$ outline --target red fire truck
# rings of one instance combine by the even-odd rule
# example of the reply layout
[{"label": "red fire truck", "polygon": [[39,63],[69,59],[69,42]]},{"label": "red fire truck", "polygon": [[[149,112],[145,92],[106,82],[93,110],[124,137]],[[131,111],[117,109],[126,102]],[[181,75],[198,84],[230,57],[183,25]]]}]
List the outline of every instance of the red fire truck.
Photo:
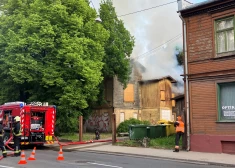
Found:
[{"label": "red fire truck", "polygon": [[[14,117],[19,116],[21,119],[20,124],[21,122],[21,129],[22,133],[21,140],[21,145],[25,145],[32,144],[42,145],[46,143],[54,143],[53,138],[55,125],[56,113],[56,106],[46,105],[42,105],[42,103],[31,103],[27,105],[26,103],[22,102],[9,102],[0,106],[0,122],[1,120],[4,128],[4,136],[3,138],[5,143],[12,135],[12,128],[14,125]],[[12,145],[13,142],[8,143]]]}]

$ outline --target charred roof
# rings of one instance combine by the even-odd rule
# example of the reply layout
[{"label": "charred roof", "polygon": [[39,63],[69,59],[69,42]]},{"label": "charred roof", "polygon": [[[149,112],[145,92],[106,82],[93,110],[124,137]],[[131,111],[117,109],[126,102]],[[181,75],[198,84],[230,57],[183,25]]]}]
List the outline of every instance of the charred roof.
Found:
[{"label": "charred roof", "polygon": [[167,76],[159,78],[155,79],[145,80],[138,81],[142,84],[148,82],[148,83],[161,81],[162,80],[167,79],[172,83],[177,83],[177,81],[173,78],[170,76]]}]

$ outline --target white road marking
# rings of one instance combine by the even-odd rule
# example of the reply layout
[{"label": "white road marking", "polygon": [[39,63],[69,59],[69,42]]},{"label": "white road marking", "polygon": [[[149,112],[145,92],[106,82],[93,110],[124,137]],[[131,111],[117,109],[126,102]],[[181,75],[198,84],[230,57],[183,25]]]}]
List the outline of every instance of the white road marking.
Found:
[{"label": "white road marking", "polygon": [[86,162],[89,164],[97,165],[107,167],[119,168],[123,168],[124,167],[115,166],[103,164],[94,163],[90,162]]},{"label": "white road marking", "polygon": [[0,167],[5,168],[15,168],[13,167],[12,167],[0,165]]}]

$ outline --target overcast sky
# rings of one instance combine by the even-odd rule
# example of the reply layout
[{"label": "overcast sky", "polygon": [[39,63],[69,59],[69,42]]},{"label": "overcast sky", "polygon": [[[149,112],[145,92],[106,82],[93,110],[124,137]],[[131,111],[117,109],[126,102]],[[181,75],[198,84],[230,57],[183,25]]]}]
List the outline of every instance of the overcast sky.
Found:
[{"label": "overcast sky", "polygon": [[[175,47],[177,46],[182,47],[182,36],[179,35],[182,33],[182,22],[177,13],[178,7],[176,2],[165,6],[159,7],[153,9],[130,15],[124,17],[120,17],[124,22],[126,27],[135,38],[135,46],[132,55],[133,59],[134,58],[142,64],[147,68],[147,72],[143,76],[144,79],[148,79],[159,78],[165,76],[170,75],[178,81],[183,82],[180,75],[184,73],[182,67],[177,66],[177,62],[175,58]],[[118,16],[164,4],[174,1],[172,0],[113,0],[113,3],[116,10]],[[93,3],[97,11],[98,11],[100,0],[92,0]],[[196,3],[202,2],[204,0],[190,0],[191,2]],[[147,54],[141,55],[151,50],[154,51]],[[158,46],[162,46],[158,48]]]}]

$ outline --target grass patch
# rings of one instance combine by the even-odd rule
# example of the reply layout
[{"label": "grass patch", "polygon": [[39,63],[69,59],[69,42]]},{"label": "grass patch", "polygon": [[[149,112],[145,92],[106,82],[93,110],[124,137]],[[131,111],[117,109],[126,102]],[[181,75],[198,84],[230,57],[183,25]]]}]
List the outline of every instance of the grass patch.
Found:
[{"label": "grass patch", "polygon": [[[149,145],[149,147],[153,148],[164,149],[170,149],[174,148],[175,144],[175,135],[171,135],[173,136],[159,138],[155,139],[151,139]],[[180,146],[182,146],[182,138],[180,141]]]},{"label": "grass patch", "polygon": [[[79,134],[77,133],[60,133],[62,134],[58,137],[61,139],[65,139],[74,141],[78,141],[79,139]],[[83,136],[83,141],[92,140],[96,139],[95,138],[95,134],[93,133],[84,133]],[[112,134],[110,133],[100,133],[100,139],[103,139],[112,138]]]},{"label": "grass patch", "polygon": [[[175,135],[172,135],[168,137],[165,137],[153,139],[150,140],[149,145],[150,148],[163,149],[173,149],[175,145]],[[139,147],[141,147],[141,143],[139,141],[133,140],[125,140],[121,142],[119,142],[115,145],[122,146]],[[182,138],[180,141],[180,146],[182,146]]]}]

